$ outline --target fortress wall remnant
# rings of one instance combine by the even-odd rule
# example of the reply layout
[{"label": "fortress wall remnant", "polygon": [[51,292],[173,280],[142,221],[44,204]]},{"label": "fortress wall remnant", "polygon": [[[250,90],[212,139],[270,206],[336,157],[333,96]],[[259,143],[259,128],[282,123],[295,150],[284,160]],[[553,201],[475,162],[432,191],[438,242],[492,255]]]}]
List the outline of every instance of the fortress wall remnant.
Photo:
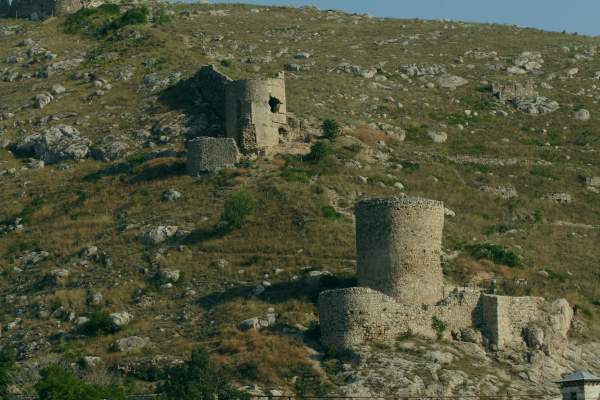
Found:
[{"label": "fortress wall remnant", "polygon": [[368,200],[359,203],[356,208],[357,266],[358,286],[371,288],[382,292],[396,299],[399,303],[420,305],[437,303],[443,296],[443,278],[440,260],[444,214],[444,204],[438,201],[416,198],[393,198]]},{"label": "fortress wall remnant", "polygon": [[482,327],[491,344],[496,345],[498,349],[523,344],[524,329],[537,322],[542,322],[543,318],[546,314],[544,311],[545,299],[538,297],[519,297],[488,295],[482,295]]},{"label": "fortress wall remnant", "polygon": [[280,132],[284,131],[287,127],[287,114],[284,73],[280,73],[277,78],[261,79],[255,79],[235,81],[226,85],[225,90],[225,98],[226,110],[225,125],[227,136],[236,139],[242,152],[247,153],[270,148],[278,144]]},{"label": "fortress wall remnant", "polygon": [[445,304],[438,306],[432,306],[398,303],[395,299],[380,292],[365,287],[356,287],[322,292],[319,297],[319,311],[322,341],[324,345],[342,348],[350,348],[372,342],[382,342],[395,340],[400,336],[408,333],[431,338],[436,338],[436,333],[432,327],[433,316],[437,317],[447,325],[449,330],[458,330],[473,326],[478,308],[479,294],[475,292],[455,292],[455,297]]},{"label": "fortress wall remnant", "polygon": [[356,287],[326,291],[320,294],[318,303],[322,343],[327,346],[334,346],[338,348],[351,348],[374,342],[387,342],[396,340],[400,336],[408,333],[435,339],[436,333],[432,327],[433,316],[442,321],[447,327],[448,332],[459,331],[465,328],[479,327],[489,343],[500,349],[524,346],[526,330],[533,326],[539,327],[544,331],[545,343],[550,346],[566,341],[573,316],[573,311],[564,299],[549,303],[542,298],[498,296],[482,294],[476,290],[454,291],[445,300],[434,306],[398,303],[395,299],[380,292],[365,287]]},{"label": "fortress wall remnant", "polygon": [[200,137],[190,141],[188,144],[188,152],[186,169],[189,175],[196,176],[202,173],[209,172],[214,172],[227,167],[233,167],[240,159],[240,154],[234,139],[228,138]]},{"label": "fortress wall remnant", "polygon": [[538,94],[536,90],[533,82],[529,81],[523,83],[517,82],[495,83],[492,86],[492,94],[496,97],[501,101],[511,101],[519,99],[528,99],[536,97]]},{"label": "fortress wall remnant", "polygon": [[208,65],[203,67],[202,67],[194,77],[194,82],[204,101],[210,104],[212,109],[219,117],[224,119],[226,114],[225,93],[225,86],[234,81],[226,75],[216,70],[215,65]]}]

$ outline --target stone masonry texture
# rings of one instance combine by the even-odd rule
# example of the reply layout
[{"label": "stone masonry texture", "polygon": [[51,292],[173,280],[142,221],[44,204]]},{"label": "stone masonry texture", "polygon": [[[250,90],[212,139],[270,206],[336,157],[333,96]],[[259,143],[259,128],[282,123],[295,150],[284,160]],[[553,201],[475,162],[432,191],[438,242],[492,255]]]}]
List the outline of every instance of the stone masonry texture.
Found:
[{"label": "stone masonry texture", "polygon": [[434,304],[443,298],[443,276],[440,262],[444,211],[443,203],[436,201],[417,198],[392,198],[367,200],[359,203],[356,208],[357,262],[358,285],[380,291],[394,298],[399,302],[405,304]]},{"label": "stone masonry texture", "polygon": [[478,289],[455,289],[445,296],[440,259],[444,213],[442,202],[417,198],[367,199],[356,206],[357,256],[358,287],[325,291],[320,294],[318,304],[323,345],[341,348],[350,348],[373,342],[393,341],[405,333],[434,338],[439,333],[434,330],[433,321],[437,319],[446,327],[446,334],[460,332],[467,328],[479,328],[487,344],[499,348],[527,346],[531,332],[542,332],[546,348],[565,343],[574,312],[565,299],[550,302],[538,297],[515,297],[484,294]]},{"label": "stone masonry texture", "polygon": [[209,65],[201,68],[194,78],[194,85],[206,103],[208,103],[214,112],[224,123],[226,136],[235,139],[240,150],[244,153],[268,152],[269,149],[279,144],[281,135],[289,134],[284,73],[280,73],[277,77],[271,78],[240,80],[235,81],[220,72],[213,65]]},{"label": "stone masonry texture", "polygon": [[233,139],[229,138],[200,137],[190,141],[188,145],[187,170],[188,174],[194,176],[207,172],[214,172],[227,167],[233,167],[240,159],[240,155],[236,143]]}]

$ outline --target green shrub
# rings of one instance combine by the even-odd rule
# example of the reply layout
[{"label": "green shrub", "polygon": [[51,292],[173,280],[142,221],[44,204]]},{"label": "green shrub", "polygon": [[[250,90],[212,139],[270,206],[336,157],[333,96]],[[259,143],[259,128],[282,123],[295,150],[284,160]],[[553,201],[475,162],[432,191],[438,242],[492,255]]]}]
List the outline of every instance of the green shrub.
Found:
[{"label": "green shrub", "polygon": [[299,182],[306,183],[310,181],[310,172],[306,170],[302,169],[294,168],[285,168],[280,174],[281,178],[288,182]]},{"label": "green shrub", "polygon": [[310,153],[307,156],[307,160],[314,163],[317,163],[321,161],[332,154],[333,154],[333,148],[329,141],[318,141],[312,145]]},{"label": "green shrub", "polygon": [[229,197],[225,202],[224,209],[221,220],[228,229],[238,229],[245,225],[249,217],[254,211],[256,207],[256,201],[253,195],[249,192],[243,189],[240,189],[229,196]]},{"label": "green shrub", "polygon": [[442,321],[435,316],[433,316],[432,319],[432,325],[431,323],[432,328],[436,333],[438,340],[442,338],[444,333],[447,329],[447,325]]},{"label": "green shrub", "polygon": [[0,398],[4,398],[6,394],[8,386],[12,383],[13,377],[12,375],[15,369],[16,353],[14,349],[10,348],[5,348],[0,351]]},{"label": "green shrub", "polygon": [[171,22],[171,17],[163,11],[162,10],[153,16],[152,22],[157,25],[162,25]]},{"label": "green shrub", "polygon": [[324,218],[330,220],[338,220],[342,218],[342,215],[336,211],[334,207],[330,206],[323,206],[321,210]]},{"label": "green shrub", "polygon": [[53,365],[44,369],[40,373],[41,379],[35,387],[40,400],[124,400],[125,398],[123,394],[120,390],[96,385],[87,384],[70,372],[57,365]]},{"label": "green shrub", "polygon": [[224,59],[220,61],[221,66],[226,67],[231,67],[233,64],[233,60],[229,59]]},{"label": "green shrub", "polygon": [[237,368],[238,373],[244,378],[253,381],[255,381],[259,379],[261,375],[258,365],[255,361],[249,361],[239,365]]},{"label": "green shrub", "polygon": [[490,260],[497,264],[505,265],[511,267],[517,267],[522,265],[522,260],[521,256],[503,246],[485,243],[483,244],[466,245],[465,248],[471,256],[478,260],[483,259]]},{"label": "green shrub", "polygon": [[330,140],[334,140],[340,135],[341,131],[341,127],[338,122],[333,119],[326,119],[322,124],[322,130],[324,137]]},{"label": "green shrub", "polygon": [[79,332],[87,336],[96,336],[104,334],[110,334],[115,333],[119,329],[114,324],[108,313],[104,311],[95,311],[91,316],[89,321],[85,323],[79,328]]},{"label": "green shrub", "polygon": [[217,368],[210,362],[208,354],[204,351],[199,349],[192,352],[191,360],[183,364],[171,368],[166,372],[164,382],[158,386],[157,390],[159,394],[164,396],[160,398],[177,400],[184,399],[216,399],[225,400],[240,399],[245,400],[249,399],[249,395],[238,391],[233,388],[227,380],[223,371]]},{"label": "green shrub", "polygon": [[118,18],[111,21],[104,26],[99,32],[101,36],[109,34],[110,32],[118,30],[126,26],[134,25],[139,24],[143,24],[147,22],[149,11],[147,7],[136,7],[128,10]]},{"label": "green shrub", "polygon": [[115,4],[103,4],[96,8],[83,8],[74,13],[67,16],[63,25],[64,32],[69,34],[84,33],[96,33],[99,27],[115,16],[119,16],[121,12],[119,6]]}]

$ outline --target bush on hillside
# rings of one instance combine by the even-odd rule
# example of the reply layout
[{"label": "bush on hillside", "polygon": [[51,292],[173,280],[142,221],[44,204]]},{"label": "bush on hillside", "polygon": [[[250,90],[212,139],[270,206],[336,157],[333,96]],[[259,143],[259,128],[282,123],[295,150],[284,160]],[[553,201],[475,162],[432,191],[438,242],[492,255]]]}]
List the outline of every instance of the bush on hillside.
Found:
[{"label": "bush on hillside", "polygon": [[12,383],[13,374],[15,367],[16,353],[14,349],[10,348],[5,348],[0,351],[0,398],[4,398],[6,394],[8,386]]},{"label": "bush on hillside", "polygon": [[511,267],[517,267],[522,265],[522,260],[521,256],[503,246],[492,244],[484,243],[464,246],[471,256],[478,260],[483,259],[489,260],[497,264],[505,265]]},{"label": "bush on hillside", "polygon": [[246,190],[241,189],[231,194],[225,202],[223,213],[221,217],[221,221],[228,230],[238,229],[245,225],[249,217],[254,211],[256,207],[256,200],[252,194]]},{"label": "bush on hillside", "polygon": [[333,154],[333,148],[331,144],[327,141],[321,140],[312,145],[310,153],[306,157],[309,162],[317,163],[321,161],[332,154]]},{"label": "bush on hillside", "polygon": [[141,24],[147,23],[149,11],[147,7],[136,7],[128,10],[124,13],[118,18],[106,24],[100,31],[100,35],[104,36],[112,32],[120,29],[126,26]]},{"label": "bush on hillside", "polygon": [[322,129],[324,137],[330,140],[334,140],[340,135],[342,130],[341,127],[337,121],[333,119],[326,119],[322,124]]},{"label": "bush on hillside", "polygon": [[72,373],[57,365],[53,365],[44,369],[40,373],[41,379],[35,387],[40,400],[123,400],[126,398],[121,391],[117,389],[96,385],[87,384]]},{"label": "bush on hillside", "polygon": [[64,23],[64,32],[69,34],[84,33],[96,33],[100,26],[104,25],[106,21],[120,15],[121,13],[119,6],[115,4],[103,4],[96,8],[83,8],[74,13],[67,16]]},{"label": "bush on hillside", "polygon": [[210,362],[208,354],[204,351],[199,349],[193,352],[190,360],[183,364],[171,368],[166,372],[164,381],[158,388],[158,393],[163,396],[162,398],[175,400],[184,399],[208,399],[231,400],[235,399],[248,400],[249,396],[245,393],[240,392],[234,389],[227,380],[224,373]]},{"label": "bush on hillside", "polygon": [[115,333],[118,329],[118,327],[114,325],[113,321],[108,313],[104,311],[95,311],[91,316],[89,321],[85,323],[79,328],[79,332],[87,336],[96,336],[104,334],[110,334]]}]

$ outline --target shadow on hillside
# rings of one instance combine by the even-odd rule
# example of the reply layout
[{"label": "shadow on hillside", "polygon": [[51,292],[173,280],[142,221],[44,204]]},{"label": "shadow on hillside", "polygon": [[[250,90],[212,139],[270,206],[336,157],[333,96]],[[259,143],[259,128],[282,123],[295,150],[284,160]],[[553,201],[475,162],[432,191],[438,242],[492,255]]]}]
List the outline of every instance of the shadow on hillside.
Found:
[{"label": "shadow on hillside", "polygon": [[181,111],[188,115],[192,115],[198,111],[198,103],[197,99],[202,98],[195,86],[193,77],[186,80],[181,80],[174,85],[163,90],[159,95],[158,99],[160,103],[172,109]]},{"label": "shadow on hillside", "polygon": [[218,225],[212,227],[206,228],[200,228],[193,231],[190,234],[179,240],[179,243],[185,245],[193,245],[208,241],[222,238],[227,235],[230,231]]},{"label": "shadow on hillside", "polygon": [[153,159],[145,162],[137,160],[135,161],[126,161],[104,167],[83,177],[83,181],[92,182],[100,180],[101,178],[122,175],[128,175],[124,179],[131,183],[145,182],[154,180],[167,179],[176,176],[185,175],[186,171],[185,165],[185,161],[172,157],[167,157]]},{"label": "shadow on hillside", "polygon": [[135,183],[167,179],[177,176],[181,176],[186,174],[186,166],[185,161],[171,158],[165,159],[156,159],[148,162],[140,167],[139,171],[134,171],[134,175],[128,180],[132,183]]},{"label": "shadow on hillside", "polygon": [[[327,290],[345,288],[356,286],[356,282],[355,278],[339,278],[332,276],[326,276],[319,278],[314,278],[308,277],[302,280],[279,283],[275,284],[268,288],[260,295],[260,299],[268,303],[275,304],[283,303],[293,299],[298,300],[302,300],[316,303],[319,295],[322,291]],[[199,300],[199,304],[203,307],[207,309],[238,299],[251,299],[254,295],[254,287],[246,286],[241,287],[235,287],[220,293],[214,293],[204,297]]]}]

